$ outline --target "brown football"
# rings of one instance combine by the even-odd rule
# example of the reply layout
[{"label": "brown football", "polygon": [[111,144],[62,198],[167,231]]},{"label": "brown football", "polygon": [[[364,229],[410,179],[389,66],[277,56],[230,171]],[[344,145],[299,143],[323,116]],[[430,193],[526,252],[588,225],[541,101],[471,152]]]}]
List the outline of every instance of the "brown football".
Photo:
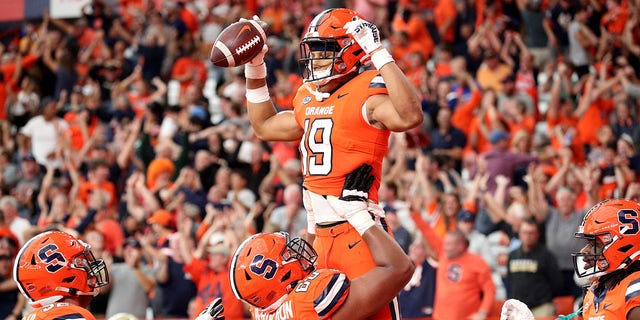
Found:
[{"label": "brown football", "polygon": [[262,49],[266,41],[266,34],[257,21],[253,20],[246,20],[236,22],[230,25],[223,30],[215,41],[210,54],[210,59],[213,64],[220,67],[235,67],[247,63],[257,55]]}]

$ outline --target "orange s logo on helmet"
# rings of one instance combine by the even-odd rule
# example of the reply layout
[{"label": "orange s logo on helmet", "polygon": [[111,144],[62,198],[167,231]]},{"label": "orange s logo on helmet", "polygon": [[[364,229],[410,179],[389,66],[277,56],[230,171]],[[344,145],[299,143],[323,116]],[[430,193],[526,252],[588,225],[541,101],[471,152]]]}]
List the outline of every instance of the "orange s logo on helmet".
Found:
[{"label": "orange s logo on helmet", "polygon": [[586,240],[591,251],[587,252],[581,251],[573,254],[574,266],[577,275],[581,277],[592,276],[601,276],[625,268],[633,262],[640,259],[640,203],[632,200],[625,200],[617,199],[603,201],[597,204],[587,212],[575,235],[577,238]]},{"label": "orange s logo on helmet", "polygon": [[58,245],[51,243],[53,244],[48,244],[42,248],[38,252],[38,256],[46,265],[46,270],[52,273],[54,273],[58,271],[65,266],[66,260],[62,254],[58,250]]},{"label": "orange s logo on helmet", "polygon": [[289,239],[288,233],[257,234],[247,239],[241,244],[233,255],[230,271],[231,287],[236,297],[258,308],[269,310],[277,308],[286,296],[294,287],[297,282],[307,276],[312,271],[317,255],[309,243],[300,238]]},{"label": "orange s logo on helmet", "polygon": [[251,264],[250,270],[257,275],[263,276],[263,277],[268,280],[272,279],[276,273],[278,269],[277,262],[271,259],[265,259],[264,255],[259,254],[254,257],[254,258]]},{"label": "orange s logo on helmet", "polygon": [[39,234],[27,242],[20,250],[16,258],[13,271],[13,277],[22,293],[34,307],[50,304],[59,300],[66,296],[89,295],[97,294],[96,288],[106,285],[108,281],[108,273],[104,261],[95,259],[89,245],[69,234],[58,231],[52,231]]}]

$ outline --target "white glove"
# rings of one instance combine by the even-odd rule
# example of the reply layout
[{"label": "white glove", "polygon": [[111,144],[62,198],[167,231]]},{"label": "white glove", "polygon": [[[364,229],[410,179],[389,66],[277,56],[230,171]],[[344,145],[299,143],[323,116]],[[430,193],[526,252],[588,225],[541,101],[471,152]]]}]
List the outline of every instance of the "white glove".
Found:
[{"label": "white glove", "polygon": [[520,301],[516,299],[508,299],[503,305],[501,311],[501,315],[500,320],[535,320],[533,315],[529,308],[525,304]]},{"label": "white glove", "polygon": [[370,189],[375,178],[371,173],[372,168],[369,164],[364,164],[359,167],[347,175],[343,187],[342,194],[340,197],[328,196],[327,200],[336,213],[347,220],[361,235],[369,228],[375,224],[373,219],[368,210],[368,190]]},{"label": "white glove", "polygon": [[374,24],[356,17],[354,20],[347,22],[344,26],[347,34],[351,34],[355,40],[365,52],[366,54],[361,60],[362,63],[368,64],[369,59],[378,71],[385,65],[391,62],[395,62],[392,56],[386,49],[382,47],[380,33],[377,27]]},{"label": "white glove", "polygon": [[365,20],[359,18],[355,18],[355,19],[346,23],[343,28],[345,28],[347,34],[351,34],[355,40],[365,52],[368,55],[372,54],[378,48],[382,47],[380,33],[376,25]]},{"label": "white glove", "polygon": [[224,312],[224,308],[222,304],[222,298],[215,298],[194,320],[224,320],[225,318],[223,312]]}]

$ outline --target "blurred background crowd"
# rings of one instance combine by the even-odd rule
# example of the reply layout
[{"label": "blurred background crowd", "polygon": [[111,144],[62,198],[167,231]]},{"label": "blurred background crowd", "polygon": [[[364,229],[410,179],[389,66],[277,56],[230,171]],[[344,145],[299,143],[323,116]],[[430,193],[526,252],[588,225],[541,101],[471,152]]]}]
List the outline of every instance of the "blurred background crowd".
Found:
[{"label": "blurred background crowd", "polygon": [[[297,143],[259,141],[252,132],[245,110],[243,68],[219,69],[208,62],[210,47],[224,26],[257,13],[269,26],[268,78],[272,99],[279,109],[289,109],[297,88],[302,82],[297,62],[299,40],[312,17],[328,7],[344,6],[355,10],[382,30],[386,46],[419,92],[426,117],[423,126],[392,135],[379,197],[398,242],[420,268],[401,295],[401,312],[405,318],[429,318],[438,289],[435,276],[440,248],[423,236],[424,231],[440,237],[458,228],[470,240],[448,254],[455,256],[473,252],[480,255],[489,267],[495,288],[493,301],[516,297],[531,307],[558,307],[558,297],[581,297],[581,287],[573,278],[571,253],[582,247],[572,236],[585,213],[596,202],[612,197],[640,199],[639,111],[640,83],[640,0],[345,0],[262,1],[222,0],[93,0],[83,7],[80,18],[58,19],[48,15],[7,25],[0,35],[0,318],[16,319],[25,306],[11,278],[12,262],[21,244],[40,231],[55,228],[74,233],[92,245],[94,254],[110,264],[111,286],[94,300],[89,310],[105,319],[123,311],[136,317],[192,318],[214,297],[223,296],[227,319],[240,319],[247,315],[245,307],[232,296],[227,273],[230,253],[251,233],[282,230],[298,235],[306,232],[306,215],[302,206],[300,164]],[[450,308],[464,307],[465,301],[450,297]]]}]

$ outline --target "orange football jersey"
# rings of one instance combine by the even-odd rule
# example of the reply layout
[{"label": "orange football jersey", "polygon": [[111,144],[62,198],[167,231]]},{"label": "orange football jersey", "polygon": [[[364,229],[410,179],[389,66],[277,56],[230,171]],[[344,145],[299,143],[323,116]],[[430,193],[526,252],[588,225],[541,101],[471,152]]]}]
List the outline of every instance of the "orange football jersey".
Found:
[{"label": "orange football jersey", "polygon": [[57,302],[32,310],[22,319],[27,320],[95,320],[95,317],[87,310],[79,306],[63,302]]},{"label": "orange football jersey", "polygon": [[330,319],[332,315],[340,308],[348,296],[349,290],[349,281],[345,274],[333,269],[320,269],[313,272],[303,280],[299,281],[294,290],[286,296],[285,300],[275,311],[268,313],[261,309],[251,308],[253,319],[260,320],[268,320],[305,319],[309,320],[316,319]]},{"label": "orange football jersey", "polygon": [[376,178],[369,192],[369,199],[377,203],[377,195],[382,167],[382,161],[388,150],[389,130],[381,130],[369,124],[365,118],[364,107],[366,101],[371,95],[388,94],[385,83],[377,71],[369,70],[358,75],[343,85],[322,101],[317,101],[313,93],[306,84],[300,87],[293,102],[296,121],[305,130],[300,145],[304,187],[317,194],[338,196],[341,194],[345,176],[364,163],[372,165]]},{"label": "orange football jersey", "polygon": [[629,311],[635,307],[640,307],[640,272],[635,272],[624,279],[616,286],[606,291],[599,297],[594,296],[593,286],[588,290],[584,298],[583,317],[584,320],[618,319],[626,319]]}]

